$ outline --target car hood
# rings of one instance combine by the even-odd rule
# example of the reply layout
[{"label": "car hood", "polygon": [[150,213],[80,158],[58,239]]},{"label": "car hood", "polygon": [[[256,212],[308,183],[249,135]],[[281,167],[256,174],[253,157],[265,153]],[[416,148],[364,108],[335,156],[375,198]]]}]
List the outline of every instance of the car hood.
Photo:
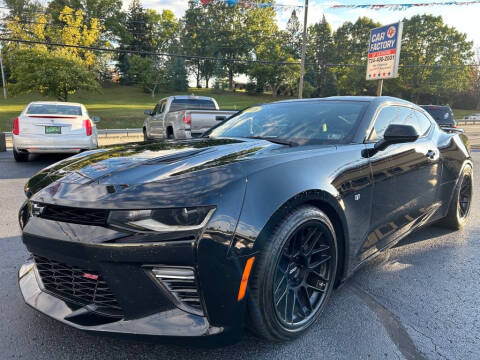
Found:
[{"label": "car hood", "polygon": [[[297,152],[300,147],[294,148],[269,142],[264,140],[240,139],[205,139],[201,138],[187,141],[134,143],[107,147],[73,156],[52,165],[44,169],[31,178],[26,185],[25,190],[29,197],[54,182],[73,184],[94,184],[127,186],[156,182],[174,177],[187,177],[202,171],[214,171],[221,167],[251,159],[263,159],[293,151]],[[329,146],[325,148],[335,149],[335,147]]]}]

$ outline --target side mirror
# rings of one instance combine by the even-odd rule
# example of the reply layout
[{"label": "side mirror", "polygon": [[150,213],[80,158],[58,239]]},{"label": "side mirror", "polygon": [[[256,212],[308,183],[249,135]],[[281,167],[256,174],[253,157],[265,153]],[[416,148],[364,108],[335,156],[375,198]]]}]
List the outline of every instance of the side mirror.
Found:
[{"label": "side mirror", "polygon": [[151,116],[153,113],[151,110],[144,110],[144,114],[147,115]]},{"label": "side mirror", "polygon": [[97,124],[98,123],[100,122],[100,117],[96,116],[93,116],[92,119],[93,123]]},{"label": "side mirror", "polygon": [[385,150],[389,146],[395,144],[412,142],[416,141],[419,137],[417,130],[411,125],[392,124],[387,127],[384,133],[383,139],[374,144],[373,148],[364,149],[362,152],[362,156],[366,157],[370,157],[377,153],[377,152]]},{"label": "side mirror", "polygon": [[389,146],[393,144],[413,142],[419,138],[419,135],[416,129],[410,125],[392,124],[387,127],[384,133],[383,139],[376,143],[374,147],[375,151],[380,151],[385,150]]}]

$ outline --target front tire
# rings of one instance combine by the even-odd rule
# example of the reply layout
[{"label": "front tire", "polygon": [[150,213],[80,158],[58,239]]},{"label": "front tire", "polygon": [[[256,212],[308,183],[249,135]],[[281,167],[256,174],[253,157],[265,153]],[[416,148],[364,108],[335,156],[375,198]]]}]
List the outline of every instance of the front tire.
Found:
[{"label": "front tire", "polygon": [[463,168],[461,176],[457,185],[454,191],[447,215],[445,218],[440,221],[440,224],[448,228],[455,230],[459,230],[467,223],[471,208],[473,196],[473,175],[472,168],[468,165]]},{"label": "front tire", "polygon": [[29,156],[28,152],[19,152],[15,150],[15,148],[14,147],[13,152],[14,158],[16,162],[24,162],[28,161]]},{"label": "front tire", "polygon": [[250,284],[249,323],[252,330],[258,335],[271,341],[283,341],[296,338],[306,331],[322,313],[331,294],[335,281],[338,258],[335,232],[332,224],[326,215],[321,211],[313,206],[306,205],[298,208],[283,218],[278,224],[268,240],[264,249],[258,259]]}]

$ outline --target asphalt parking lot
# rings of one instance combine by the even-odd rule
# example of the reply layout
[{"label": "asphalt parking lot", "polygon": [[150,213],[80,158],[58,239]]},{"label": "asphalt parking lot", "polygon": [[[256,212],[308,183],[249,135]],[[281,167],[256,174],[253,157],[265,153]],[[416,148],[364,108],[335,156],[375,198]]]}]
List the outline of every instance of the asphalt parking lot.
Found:
[{"label": "asphalt parking lot", "polygon": [[[273,358],[332,359],[412,359],[416,358],[439,359],[480,359],[480,192],[474,190],[474,200],[470,222],[464,230],[455,233],[432,225],[411,235],[394,248],[364,266],[335,293],[323,317],[306,335],[293,342],[281,344],[266,343],[247,334],[241,343],[218,349],[205,349],[188,346],[157,344],[105,337],[96,337],[71,329],[40,314],[25,305],[19,291],[16,278],[19,267],[29,256],[21,241],[16,212],[24,200],[23,187],[26,180],[37,171],[59,159],[58,157],[38,157],[28,163],[16,164],[10,151],[0,154],[0,331],[0,358],[49,359],[227,359]],[[480,150],[473,153],[475,163],[475,177],[479,182]]]}]

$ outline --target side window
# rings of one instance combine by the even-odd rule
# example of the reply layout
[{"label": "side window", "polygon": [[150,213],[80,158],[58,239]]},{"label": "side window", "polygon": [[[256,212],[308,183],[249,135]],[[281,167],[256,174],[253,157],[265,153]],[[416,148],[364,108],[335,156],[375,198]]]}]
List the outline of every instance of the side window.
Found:
[{"label": "side window", "polygon": [[160,112],[158,113],[163,113],[165,110],[166,105],[166,101],[163,101],[160,106]]},{"label": "side window", "polygon": [[401,106],[390,106],[382,109],[378,115],[374,125],[374,127],[370,136],[370,140],[379,140],[383,138],[383,135],[387,127],[392,124],[409,125],[414,126],[420,134],[424,134],[422,133],[419,127],[418,121],[413,110],[409,108]]},{"label": "side window", "polygon": [[370,136],[370,140],[378,140],[382,138],[385,131],[388,126],[393,120],[397,118],[398,114],[398,107],[389,106],[382,109],[376,118],[375,123]]},{"label": "side window", "polygon": [[415,113],[418,123],[418,127],[417,129],[420,135],[421,136],[425,135],[428,131],[430,129],[431,123],[429,119],[422,113],[418,111],[415,111]]},{"label": "side window", "polygon": [[154,109],[152,115],[156,115],[159,111],[159,109],[160,105],[158,104],[157,104]]}]

